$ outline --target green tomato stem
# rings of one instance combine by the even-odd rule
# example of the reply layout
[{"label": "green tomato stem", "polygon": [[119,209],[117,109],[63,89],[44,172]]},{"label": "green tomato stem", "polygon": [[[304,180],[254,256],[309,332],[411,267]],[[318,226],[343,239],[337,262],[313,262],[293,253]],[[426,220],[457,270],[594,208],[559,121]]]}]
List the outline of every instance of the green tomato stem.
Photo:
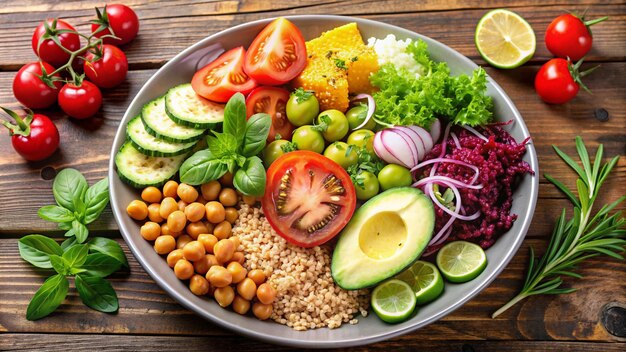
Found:
[{"label": "green tomato stem", "polygon": [[592,20],[582,22],[588,27],[604,21],[609,19],[608,15],[603,17]]}]

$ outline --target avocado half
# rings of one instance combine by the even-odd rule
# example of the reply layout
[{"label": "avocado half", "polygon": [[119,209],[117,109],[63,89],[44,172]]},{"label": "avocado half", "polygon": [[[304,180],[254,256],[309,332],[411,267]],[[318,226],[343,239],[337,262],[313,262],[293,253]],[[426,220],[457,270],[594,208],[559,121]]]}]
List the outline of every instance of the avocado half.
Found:
[{"label": "avocado half", "polygon": [[435,223],[434,207],[432,201],[419,189],[408,187],[402,187],[388,190],[372,198],[357,210],[350,221],[340,234],[338,242],[334,250],[331,265],[331,271],[334,281],[341,287],[349,290],[360,289],[372,286],[401,272],[419,258],[431,239]]}]

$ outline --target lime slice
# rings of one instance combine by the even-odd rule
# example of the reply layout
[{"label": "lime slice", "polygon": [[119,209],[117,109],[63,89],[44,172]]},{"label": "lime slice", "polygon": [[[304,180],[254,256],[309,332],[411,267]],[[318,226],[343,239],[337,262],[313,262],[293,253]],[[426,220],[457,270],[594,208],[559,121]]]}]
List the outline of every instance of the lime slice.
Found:
[{"label": "lime slice", "polygon": [[504,9],[495,9],[485,14],[480,20],[477,25],[475,35],[475,43],[478,50],[483,59],[493,66],[498,68],[509,69],[520,66],[532,57],[536,48],[536,38],[533,29],[522,17],[515,13]]},{"label": "lime slice", "polygon": [[388,323],[397,323],[408,319],[413,312],[416,306],[416,297],[411,287],[403,281],[396,279],[391,279],[380,284],[373,290],[371,298],[371,304],[374,311],[380,319]]},{"label": "lime slice", "polygon": [[446,279],[452,282],[459,283],[470,281],[479,275],[484,269],[487,263],[487,259],[485,253],[481,247],[473,243],[462,241],[455,241],[447,244],[439,250],[436,260],[437,265]]},{"label": "lime slice", "polygon": [[444,284],[443,279],[436,266],[428,262],[422,261],[416,261],[411,267],[400,274],[396,277],[410,285],[416,295],[417,305],[422,305],[434,300],[440,296],[444,289]]}]

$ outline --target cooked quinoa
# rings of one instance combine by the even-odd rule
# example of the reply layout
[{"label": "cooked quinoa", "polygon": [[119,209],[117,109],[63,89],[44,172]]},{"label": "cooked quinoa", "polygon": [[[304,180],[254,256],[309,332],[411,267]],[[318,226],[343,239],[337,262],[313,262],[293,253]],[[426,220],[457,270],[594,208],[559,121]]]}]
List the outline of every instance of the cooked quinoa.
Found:
[{"label": "cooked quinoa", "polygon": [[242,203],[239,212],[239,218],[231,232],[241,240],[239,250],[245,253],[245,266],[247,270],[262,269],[268,278],[268,282],[277,289],[277,297],[273,304],[273,312],[270,319],[298,330],[304,330],[322,327],[337,328],[343,323],[355,324],[359,321],[355,318],[358,313],[366,317],[369,303],[369,290],[346,291],[334,283],[330,273],[331,249],[325,246],[318,246],[311,248],[303,248],[289,244],[273,230],[263,214],[261,209]]}]

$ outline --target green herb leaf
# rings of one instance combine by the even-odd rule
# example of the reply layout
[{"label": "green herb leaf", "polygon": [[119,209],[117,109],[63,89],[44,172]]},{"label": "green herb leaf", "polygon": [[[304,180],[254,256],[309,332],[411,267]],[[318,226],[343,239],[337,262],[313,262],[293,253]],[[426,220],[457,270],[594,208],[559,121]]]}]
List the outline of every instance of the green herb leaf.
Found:
[{"label": "green herb leaf", "polygon": [[197,152],[189,158],[183,162],[179,171],[181,183],[182,182],[193,185],[199,185],[210,181],[219,179],[222,176],[228,171],[227,165],[219,159],[216,159],[210,150],[202,150]]},{"label": "green herb leaf", "polygon": [[29,320],[37,320],[48,315],[57,309],[57,308],[63,301],[67,295],[69,286],[69,283],[65,275],[57,274],[47,279],[35,294],[28,305],[26,313],[26,318]]},{"label": "green herb leaf", "polygon": [[314,91],[310,90],[306,90],[301,87],[300,87],[290,94],[293,96],[295,96],[296,100],[297,103],[300,104],[308,100],[314,93]]},{"label": "green herb leaf", "polygon": [[127,259],[120,245],[115,241],[111,239],[100,237],[94,237],[88,243],[90,252],[97,252],[114,258],[124,266],[128,267]]},{"label": "green herb leaf", "polygon": [[70,268],[68,264],[61,256],[55,255],[50,255],[50,261],[54,270],[59,274],[63,275],[67,275],[70,273],[69,270]]},{"label": "green herb leaf", "polygon": [[295,143],[291,142],[288,142],[280,146],[281,150],[285,153],[286,153],[298,150],[297,149],[297,145]]},{"label": "green herb leaf", "polygon": [[318,123],[312,127],[315,130],[321,132],[325,132],[328,128],[332,121],[330,117],[328,115],[324,114],[324,115],[319,116]]},{"label": "green herb leaf", "polygon": [[247,115],[245,101],[245,97],[240,93],[236,93],[230,98],[225,107],[224,113],[223,130],[224,134],[229,134],[235,137],[237,142],[238,148],[242,146],[244,138],[246,126],[246,117]]},{"label": "green herb leaf", "polygon": [[252,115],[246,124],[242,155],[246,157],[250,157],[255,156],[261,152],[265,146],[269,133],[272,121],[270,115],[262,113]]},{"label": "green herb leaf", "polygon": [[261,159],[255,156],[254,156],[247,159],[244,165],[235,173],[233,181],[234,187],[245,195],[260,196],[264,194],[265,190],[266,174]]},{"label": "green herb leaf", "polygon": [[39,234],[32,234],[22,237],[18,242],[18,247],[20,255],[24,260],[37,267],[46,269],[53,268],[49,258],[50,255],[62,255],[63,251],[61,247],[57,242],[50,238]]},{"label": "green herb leaf", "polygon": [[44,206],[38,209],[38,216],[43,219],[49,221],[60,223],[64,223],[73,221],[75,217],[73,212],[65,208],[59,206],[53,205]]},{"label": "green herb leaf", "polygon": [[83,175],[78,170],[70,168],[66,168],[59,172],[56,176],[53,183],[53,193],[58,205],[72,211],[76,210],[75,204],[76,204],[78,200],[82,200],[84,195],[88,188],[87,182]]},{"label": "green herb leaf", "polygon": [[63,251],[66,251],[73,246],[77,244],[76,239],[76,238],[72,236],[72,237],[65,240],[61,243],[61,247]]},{"label": "green herb leaf", "polygon": [[62,257],[67,263],[70,268],[77,268],[81,266],[85,263],[89,250],[89,246],[82,244],[76,244],[68,249],[63,253]]},{"label": "green herb leaf", "polygon": [[85,242],[88,236],[89,232],[87,228],[84,224],[77,220],[72,221],[72,228],[71,230],[74,236],[75,236],[78,243],[82,243]]},{"label": "green herb leaf", "polygon": [[340,59],[338,58],[334,58],[334,60],[335,66],[339,68],[340,69],[347,70],[348,68],[346,64],[345,60]]},{"label": "green herb leaf", "polygon": [[123,264],[116,258],[105,254],[99,253],[93,253],[88,255],[84,264],[80,267],[86,270],[86,274],[87,273],[94,276],[104,277],[108,276],[119,269]]},{"label": "green herb leaf", "polygon": [[105,208],[109,201],[109,185],[108,178],[106,177],[89,187],[85,196],[85,202],[86,208],[84,220],[85,224],[91,223],[97,219]]},{"label": "green herb leaf", "polygon": [[215,137],[211,136],[207,137],[207,142],[208,148],[211,152],[215,158],[223,158],[221,157],[237,154],[238,150],[238,142],[236,137],[230,134],[214,132]]},{"label": "green herb leaf", "polygon": [[84,304],[91,308],[101,312],[106,312],[108,313],[115,312],[119,309],[117,295],[111,284],[106,280],[100,277],[81,274],[77,274],[75,278],[75,285],[80,297]]}]

